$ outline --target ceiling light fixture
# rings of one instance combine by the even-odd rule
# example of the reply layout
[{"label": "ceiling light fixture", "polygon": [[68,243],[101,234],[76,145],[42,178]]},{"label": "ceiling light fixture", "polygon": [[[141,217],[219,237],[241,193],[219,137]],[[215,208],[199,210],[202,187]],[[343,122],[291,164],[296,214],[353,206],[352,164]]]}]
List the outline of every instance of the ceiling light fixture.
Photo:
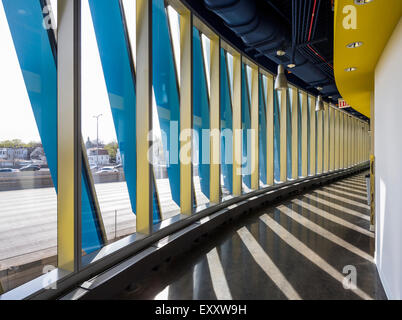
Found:
[{"label": "ceiling light fixture", "polygon": [[278,55],[276,56],[283,56],[287,53],[283,50],[277,50],[276,54]]},{"label": "ceiling light fixture", "polygon": [[371,2],[374,0],[355,0],[355,4],[359,5],[363,5]]},{"label": "ceiling light fixture", "polygon": [[316,107],[315,111],[318,112],[323,111],[324,109],[324,105],[323,100],[321,95],[318,95],[316,102]]},{"label": "ceiling light fixture", "polygon": [[319,91],[322,91],[323,89],[323,87],[319,86],[318,86],[315,88]]},{"label": "ceiling light fixture", "polygon": [[275,90],[279,90],[286,89],[288,88],[288,84],[286,76],[284,72],[284,66],[281,64],[279,64],[278,67],[278,74],[275,80]]},{"label": "ceiling light fixture", "polygon": [[357,70],[357,68],[355,67],[348,67],[350,68],[346,68],[345,71],[348,72],[352,72]]},{"label": "ceiling light fixture", "polygon": [[296,67],[296,64],[291,63],[286,66],[291,69],[292,68]]},{"label": "ceiling light fixture", "polygon": [[357,48],[362,46],[363,44],[363,42],[359,41],[357,41],[355,42],[350,43],[345,47],[350,48]]}]

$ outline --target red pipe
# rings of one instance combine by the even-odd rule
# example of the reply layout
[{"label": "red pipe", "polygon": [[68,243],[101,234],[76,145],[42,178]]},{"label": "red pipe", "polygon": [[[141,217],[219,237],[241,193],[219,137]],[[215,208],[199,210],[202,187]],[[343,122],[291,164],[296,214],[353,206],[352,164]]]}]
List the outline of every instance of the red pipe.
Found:
[{"label": "red pipe", "polygon": [[[317,0],[314,0],[313,13],[312,11],[310,26],[308,40],[308,43],[311,39],[312,28],[315,16],[316,6]],[[320,54],[309,45],[307,45],[310,50],[312,51],[332,69],[333,69],[333,66],[326,61]]]}]

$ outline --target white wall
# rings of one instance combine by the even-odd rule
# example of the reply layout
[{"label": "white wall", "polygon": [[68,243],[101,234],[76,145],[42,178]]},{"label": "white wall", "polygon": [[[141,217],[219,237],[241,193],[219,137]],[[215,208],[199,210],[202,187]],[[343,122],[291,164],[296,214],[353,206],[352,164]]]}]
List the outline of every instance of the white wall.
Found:
[{"label": "white wall", "polygon": [[394,31],[377,65],[375,72],[375,127],[374,131],[375,137],[375,153],[376,223],[376,253],[375,257],[379,273],[385,290],[389,299],[402,299],[402,18]]}]

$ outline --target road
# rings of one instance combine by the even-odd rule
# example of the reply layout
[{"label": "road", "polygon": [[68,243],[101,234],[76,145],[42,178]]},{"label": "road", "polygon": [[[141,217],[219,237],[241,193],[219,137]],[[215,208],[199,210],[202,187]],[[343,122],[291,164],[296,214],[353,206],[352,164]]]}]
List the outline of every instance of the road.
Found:
[{"label": "road", "polygon": [[[11,267],[25,264],[57,255],[57,200],[54,188],[41,188],[39,189],[31,189],[0,192],[0,271]],[[95,184],[95,186],[108,240],[113,242],[113,239],[135,232],[136,218],[132,212],[127,187],[125,182]],[[179,213],[179,208],[171,199],[169,183],[168,179],[158,179],[158,187],[163,219],[169,218]],[[195,179],[195,188],[198,204],[204,203],[208,201],[200,192],[199,180]],[[115,226],[115,216],[117,216],[117,223]]]}]

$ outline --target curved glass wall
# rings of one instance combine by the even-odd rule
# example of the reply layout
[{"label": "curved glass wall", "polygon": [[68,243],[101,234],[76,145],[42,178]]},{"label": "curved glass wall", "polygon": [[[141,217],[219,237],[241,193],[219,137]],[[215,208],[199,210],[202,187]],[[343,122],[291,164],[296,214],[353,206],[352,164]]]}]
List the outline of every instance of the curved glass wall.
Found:
[{"label": "curved glass wall", "polygon": [[[135,128],[129,119],[135,119],[135,93],[132,52],[128,39],[121,7],[119,1],[100,1],[82,0],[81,5],[81,40],[81,117],[84,158],[84,165],[89,168],[86,182],[94,199],[92,205],[86,207],[83,200],[82,217],[82,229],[83,235],[93,227],[90,221],[98,220],[97,233],[102,234],[103,239],[98,246],[82,248],[85,253],[89,253],[101,246],[116,240],[121,237],[132,233],[136,231],[135,206],[135,152],[130,150],[135,150]],[[107,11],[108,29],[104,28],[105,22]],[[91,209],[96,214],[90,214]]]},{"label": "curved glass wall", "polygon": [[233,69],[233,58],[230,53],[221,48],[220,57],[220,63],[221,67],[220,76],[220,94],[221,138],[221,190],[223,198],[233,193],[233,181],[232,177],[233,169],[233,136],[232,132],[233,128],[232,123],[233,116],[232,115],[233,110],[232,107],[232,94],[233,72],[229,71]]},{"label": "curved glass wall", "polygon": [[[190,13],[188,8],[179,1],[160,0],[81,0],[81,40],[70,45],[80,50],[81,67],[75,79],[81,93],[73,103],[81,116],[73,119],[56,119],[64,104],[58,93],[71,92],[67,87],[57,85],[62,70],[56,48],[69,41],[57,34],[56,1],[1,0],[0,5],[0,32],[2,44],[0,48],[0,112],[0,294],[11,290],[54,269],[68,248],[74,248],[72,272],[80,272],[83,267],[125,247],[167,226],[227,199],[277,183],[303,176],[306,167],[308,176],[327,171],[335,149],[328,149],[328,141],[335,141],[329,122],[339,110],[326,105],[326,111],[315,114],[314,99],[301,90],[292,88],[283,92],[273,90],[274,76],[228,44]],[[67,123],[74,129],[74,142],[82,144],[82,154],[74,154],[75,164],[73,191],[79,194],[79,201],[64,208],[59,206],[67,191],[58,192],[61,177],[60,170],[69,170],[57,156],[60,147],[58,131]],[[148,106],[136,103],[143,92],[137,92],[137,86],[144,84],[147,75],[150,80],[146,92],[149,96],[149,126],[153,130],[145,135],[137,134],[146,120],[136,116]],[[137,165],[138,155],[143,155],[148,142],[149,193],[139,193],[141,167]],[[348,139],[359,122],[346,117],[343,129],[346,143],[342,144],[345,157],[354,149],[356,141]],[[184,164],[180,155],[183,140],[181,128],[188,126],[191,130],[191,139],[186,147],[192,163]],[[145,25],[136,20],[137,1],[149,4],[148,18],[152,17],[152,24]],[[139,47],[139,52],[148,53],[150,74],[136,74],[137,67],[147,58],[136,54]],[[150,44],[147,50],[137,36],[137,27],[148,28]],[[65,212],[78,219],[69,227],[59,223]],[[147,230],[138,230],[137,226],[144,217],[150,225]],[[221,158],[218,168],[210,164],[212,154]],[[212,137],[210,128],[219,128],[218,144]],[[152,210],[138,210],[139,204],[152,203]],[[345,166],[352,166],[357,163],[351,159]],[[78,27],[72,23],[69,30]]]},{"label": "curved glass wall", "polygon": [[56,44],[54,31],[56,27],[52,7],[38,1],[6,0],[0,2],[0,37],[1,41],[0,52],[0,129],[0,294],[8,291],[56,268],[58,247],[57,234],[57,100]]}]

